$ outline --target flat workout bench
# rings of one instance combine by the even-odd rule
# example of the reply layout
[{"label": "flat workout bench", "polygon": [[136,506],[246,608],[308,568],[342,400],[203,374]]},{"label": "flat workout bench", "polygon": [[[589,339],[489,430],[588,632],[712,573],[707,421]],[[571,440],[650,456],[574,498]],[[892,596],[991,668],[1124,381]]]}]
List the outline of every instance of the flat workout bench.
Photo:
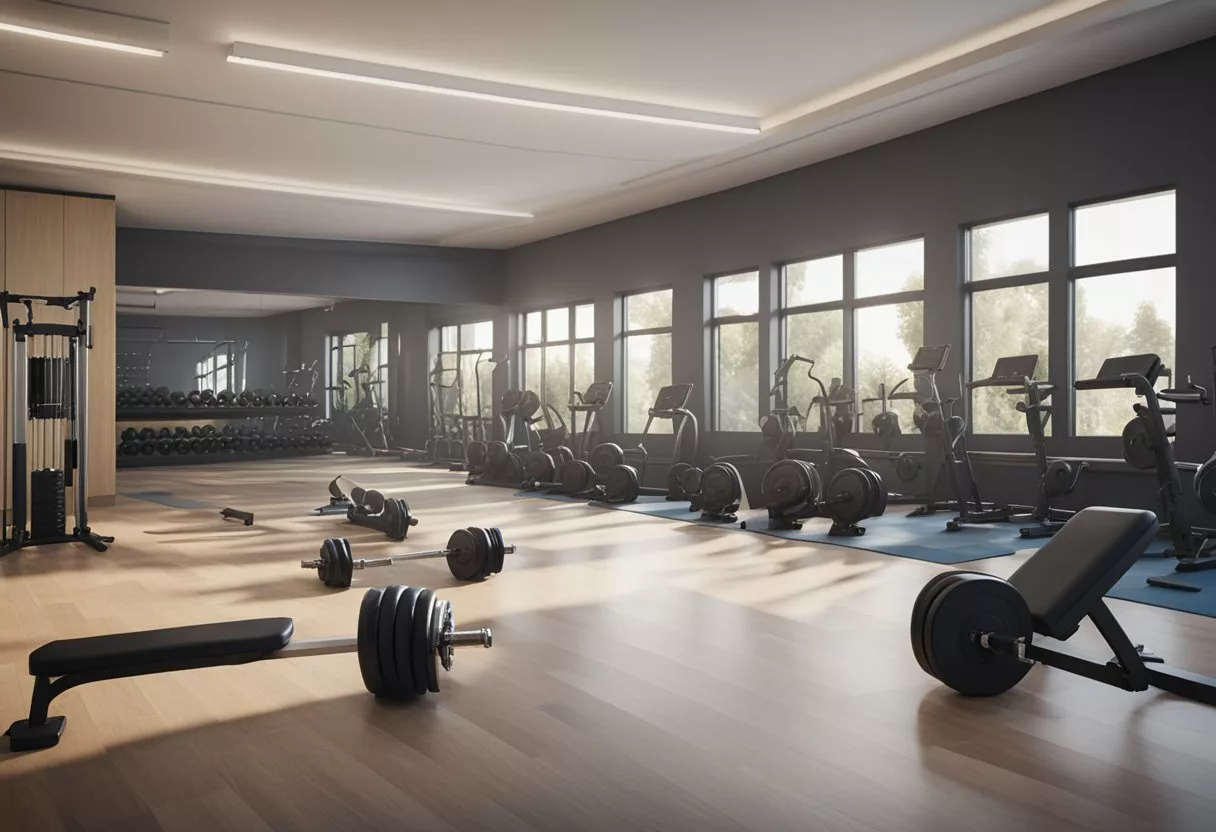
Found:
[{"label": "flat workout bench", "polygon": [[435,597],[431,590],[417,587],[394,586],[367,590],[360,606],[357,636],[293,641],[294,625],[291,618],[268,618],[217,623],[53,641],[30,653],[28,670],[35,679],[29,717],[13,723],[7,732],[13,752],[56,746],[65,728],[65,716],[48,717],[49,703],[58,695],[78,685],[103,680],[267,660],[355,652],[365,687],[374,695],[403,700],[439,691],[438,669],[450,670],[454,647],[492,645],[489,629],[456,630],[450,603]]},{"label": "flat workout bench", "polygon": [[[919,594],[912,612],[911,629],[913,649],[923,669],[962,694],[987,696],[1002,693],[1020,681],[1037,662],[1135,692],[1154,687],[1200,702],[1216,705],[1216,680],[1164,666],[1159,658],[1131,642],[1103,598],[1147,548],[1158,532],[1158,520],[1151,511],[1090,507],[1078,512],[1007,580],[977,572],[946,572],[932,579]],[[1063,641],[1074,635],[1084,618],[1089,618],[1115,654],[1103,664],[1032,643],[1035,634]]]}]

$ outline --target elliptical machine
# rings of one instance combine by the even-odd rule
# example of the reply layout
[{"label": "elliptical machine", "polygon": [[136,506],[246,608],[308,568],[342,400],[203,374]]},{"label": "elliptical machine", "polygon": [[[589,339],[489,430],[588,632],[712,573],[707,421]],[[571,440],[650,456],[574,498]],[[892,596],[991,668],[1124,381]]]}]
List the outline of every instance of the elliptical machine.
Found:
[{"label": "elliptical machine", "polygon": [[[670,489],[643,486],[642,482],[648,468],[654,465],[674,466],[677,462],[696,460],[699,441],[699,429],[696,416],[687,408],[694,384],[674,384],[661,388],[652,407],[648,411],[648,417],[637,446],[626,451],[614,443],[602,443],[591,450],[590,460],[593,466],[613,460],[611,464],[605,465],[600,484],[592,500],[613,503],[634,502],[641,495],[670,497]],[[656,419],[671,421],[673,441],[671,456],[667,458],[652,457],[646,447],[646,440]]]},{"label": "elliptical machine", "polygon": [[[550,450],[532,451],[525,460],[525,469],[529,476],[528,487],[535,489],[546,488],[555,493],[573,494],[587,491],[595,485],[596,471],[587,460],[592,444],[592,438],[602,434],[598,415],[610,398],[613,387],[612,381],[599,381],[590,383],[586,391],[572,390],[568,404],[570,412],[569,434],[574,448],[560,445]],[[580,431],[578,424],[578,413],[583,413],[583,425]]]},{"label": "elliptical machine", "polygon": [[508,390],[502,397],[499,423],[503,438],[490,441],[486,446],[484,460],[477,462],[470,458],[470,474],[467,480],[469,484],[495,485],[502,487],[520,488],[525,478],[523,459],[530,452],[536,449],[539,443],[532,426],[535,415],[541,408],[539,397],[534,391]]},{"label": "elliptical machine", "polygon": [[[1216,513],[1216,452],[1213,452],[1212,456],[1197,469],[1194,475],[1193,486],[1200,505],[1209,512]],[[1213,391],[1216,392],[1216,346],[1212,346],[1211,350],[1213,363]],[[1214,425],[1216,425],[1216,397],[1212,399],[1213,407]]]}]

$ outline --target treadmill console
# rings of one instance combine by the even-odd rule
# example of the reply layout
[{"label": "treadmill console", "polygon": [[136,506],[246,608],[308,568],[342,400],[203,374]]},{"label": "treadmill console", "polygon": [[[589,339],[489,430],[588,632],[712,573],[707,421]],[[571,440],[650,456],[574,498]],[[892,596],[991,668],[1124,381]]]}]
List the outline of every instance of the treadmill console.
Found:
[{"label": "treadmill console", "polygon": [[575,409],[582,410],[598,410],[605,406],[609,399],[613,388],[612,381],[598,381],[590,384],[586,390],[581,396],[581,401],[576,400]]},{"label": "treadmill console", "polygon": [[1033,379],[1037,367],[1038,355],[1023,355],[1021,356],[1007,356],[998,358],[989,377],[971,382],[968,386],[973,387],[999,386],[1008,387],[1020,387],[1025,384],[1027,379]]},{"label": "treadmill console", "polygon": [[1165,368],[1156,354],[1140,354],[1108,358],[1104,360],[1097,375],[1095,380],[1116,380],[1125,375],[1140,375],[1147,379],[1150,384],[1154,384]]},{"label": "treadmill console", "polygon": [[652,411],[656,413],[673,411],[686,408],[692,393],[693,384],[675,384],[661,388],[656,398]]},{"label": "treadmill console", "polygon": [[943,345],[923,346],[918,349],[911,363],[907,366],[913,373],[940,372],[944,369],[951,345]]}]

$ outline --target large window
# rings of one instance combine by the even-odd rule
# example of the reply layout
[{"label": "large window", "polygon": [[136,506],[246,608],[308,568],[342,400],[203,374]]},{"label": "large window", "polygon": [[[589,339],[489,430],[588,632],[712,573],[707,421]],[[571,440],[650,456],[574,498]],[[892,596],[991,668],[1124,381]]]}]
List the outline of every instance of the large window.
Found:
[{"label": "large window", "polygon": [[[326,338],[329,357],[327,386],[331,395],[327,399],[327,412],[331,415],[335,410],[348,411],[365,402],[364,385],[370,380],[362,374],[377,365],[376,339],[371,332],[333,334]],[[376,391],[378,395],[384,395],[381,389]]]},{"label": "large window", "polygon": [[594,305],[589,303],[530,312],[524,316],[524,387],[537,393],[542,402],[555,408],[564,418],[572,389],[585,390],[594,379]]},{"label": "large window", "polygon": [[432,379],[432,394],[440,393],[441,412],[469,422],[459,427],[480,438],[480,432],[472,429],[479,417],[484,428],[492,417],[493,403],[492,363],[493,331],[492,320],[465,324],[439,327],[439,354],[431,359],[431,371],[435,371],[437,362],[440,374]]},{"label": "large window", "polygon": [[[624,394],[625,432],[640,433],[646,424],[648,410],[653,404],[659,389],[672,383],[672,289],[657,290],[622,297],[623,306]],[[654,433],[670,432],[671,424],[669,420],[659,420],[652,427]]]},{"label": "large window", "polygon": [[[1105,357],[1144,353],[1157,353],[1168,368],[1174,368],[1176,319],[1175,282],[1175,192],[1170,191],[1082,206],[1073,209],[1073,268],[1069,271],[1074,283],[1074,377],[1080,379],[1093,378]],[[1132,415],[1136,396],[1131,390],[1077,391],[1075,413],[1077,435],[1118,436]],[[1163,377],[1157,387],[1169,386],[1170,380]]]},{"label": "large window", "polygon": [[231,342],[224,345],[218,346],[204,359],[196,363],[195,388],[201,390],[209,389],[216,392],[233,389],[234,363]]},{"label": "large window", "polygon": [[[815,361],[814,374],[830,392],[834,379],[855,391],[857,400],[878,395],[880,384],[889,390],[908,375],[907,366],[923,338],[923,239],[917,239],[787,264],[782,269],[781,332],[782,356],[799,355]],[[790,404],[808,416],[808,429],[818,429],[820,414],[809,404],[821,391],[802,368],[796,366],[789,379]],[[904,425],[911,425],[913,406],[908,401],[891,403]],[[852,349],[846,352],[845,319],[853,322]],[[864,414],[858,408],[863,430],[876,410]]]},{"label": "large window", "polygon": [[754,271],[712,278],[713,317],[712,332],[714,379],[713,399],[714,427],[720,431],[758,431],[760,412],[758,399],[759,377],[759,272]]},{"label": "large window", "polygon": [[[1048,215],[1044,213],[970,227],[966,233],[966,274],[970,303],[971,380],[989,378],[998,357],[1038,354],[1036,378],[1048,379],[1049,360],[1048,269],[1049,231]],[[971,429],[976,434],[1020,434],[1026,432],[1026,416],[1016,410],[1017,398],[1008,394],[1004,387],[984,387],[971,391]]]}]

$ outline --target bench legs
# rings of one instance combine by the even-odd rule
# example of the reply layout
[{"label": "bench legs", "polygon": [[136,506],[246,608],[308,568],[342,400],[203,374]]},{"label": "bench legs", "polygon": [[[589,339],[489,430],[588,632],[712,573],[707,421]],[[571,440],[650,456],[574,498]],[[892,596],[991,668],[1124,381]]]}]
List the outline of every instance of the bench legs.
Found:
[{"label": "bench legs", "polygon": [[14,722],[6,732],[10,739],[10,749],[14,752],[47,748],[57,745],[65,727],[67,717],[61,716],[48,717],[48,710],[50,702],[59,691],[54,689],[49,677],[39,675],[35,680],[31,704],[29,718]]}]

